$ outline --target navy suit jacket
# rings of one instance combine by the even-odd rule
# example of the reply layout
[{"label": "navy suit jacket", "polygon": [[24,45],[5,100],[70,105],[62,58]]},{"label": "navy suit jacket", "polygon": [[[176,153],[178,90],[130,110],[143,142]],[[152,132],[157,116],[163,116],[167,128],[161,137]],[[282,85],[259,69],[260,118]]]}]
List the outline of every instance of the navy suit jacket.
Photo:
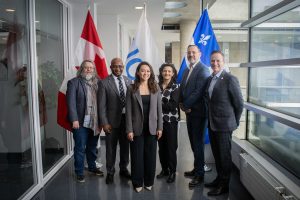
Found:
[{"label": "navy suit jacket", "polygon": [[221,74],[216,83],[212,92],[211,98],[209,98],[208,88],[212,79],[212,76],[209,77],[206,88],[205,93],[205,97],[208,107],[209,125],[212,130],[218,132],[229,132],[235,130],[239,125],[239,121],[241,117],[243,110],[243,100],[241,91],[239,83],[237,78],[224,70]]},{"label": "navy suit jacket", "polygon": [[68,118],[70,122],[71,123],[75,121],[79,121],[79,124],[82,126],[84,119],[86,107],[86,89],[85,84],[83,79],[79,77],[76,77],[68,81],[67,86],[66,96],[68,109]]},{"label": "navy suit jacket", "polygon": [[188,80],[187,81],[187,77],[189,73],[189,68],[185,69],[180,87],[180,103],[182,103],[185,109],[191,109],[191,113],[189,113],[190,116],[201,117],[207,117],[207,112],[206,105],[204,100],[205,86],[208,78],[210,74],[208,68],[200,62],[198,62],[194,67],[194,68]]},{"label": "navy suit jacket", "polygon": [[[108,124],[112,125],[113,128],[117,128],[119,127],[121,123],[122,111],[122,103],[120,97],[119,91],[116,85],[113,75],[110,75],[105,79],[99,82],[99,86],[98,93],[97,97],[98,107],[99,124],[102,125]],[[131,80],[130,80],[125,76],[123,76],[126,86],[127,87],[131,84]]]}]

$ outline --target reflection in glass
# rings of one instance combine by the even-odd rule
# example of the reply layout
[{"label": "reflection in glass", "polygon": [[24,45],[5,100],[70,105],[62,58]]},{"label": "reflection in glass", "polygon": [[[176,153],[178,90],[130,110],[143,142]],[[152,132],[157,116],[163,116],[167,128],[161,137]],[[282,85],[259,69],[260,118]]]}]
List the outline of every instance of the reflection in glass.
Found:
[{"label": "reflection in glass", "polygon": [[248,137],[249,141],[271,157],[277,162],[287,169],[299,178],[300,178],[300,142],[300,131],[296,129],[287,126],[271,119],[255,113],[249,111],[249,115],[248,122],[249,123],[248,130],[249,135]]},{"label": "reflection in glass", "polygon": [[285,66],[284,68],[280,67],[252,68],[250,70],[250,79],[249,100],[250,102],[290,115],[300,118],[300,81],[299,77],[300,71],[300,66]]},{"label": "reflection in glass", "polygon": [[38,85],[39,107],[39,111],[41,138],[43,169],[44,174],[48,172],[66,153],[66,135],[61,127],[59,127],[56,121],[57,101],[57,94],[61,83],[63,79],[63,66],[64,62],[63,53],[63,19],[62,14],[63,6],[58,0],[40,0],[36,2],[36,32],[37,40],[36,40],[38,63]]},{"label": "reflection in glass", "polygon": [[251,62],[260,61],[275,60],[293,58],[299,58],[300,52],[300,7],[296,8],[276,17],[261,24],[257,26],[252,29],[251,52]]},{"label": "reflection in glass", "polygon": [[[30,129],[30,119],[31,119],[29,107],[31,100],[29,97],[29,87],[30,77],[29,75],[30,67],[28,59],[28,26],[26,9],[28,6],[28,1],[14,1],[0,0],[0,90],[1,97],[0,100],[0,189],[0,199],[17,199],[36,183],[36,178],[33,173],[32,158],[32,142],[33,133]],[[15,12],[6,12],[5,8],[15,9]]]}]

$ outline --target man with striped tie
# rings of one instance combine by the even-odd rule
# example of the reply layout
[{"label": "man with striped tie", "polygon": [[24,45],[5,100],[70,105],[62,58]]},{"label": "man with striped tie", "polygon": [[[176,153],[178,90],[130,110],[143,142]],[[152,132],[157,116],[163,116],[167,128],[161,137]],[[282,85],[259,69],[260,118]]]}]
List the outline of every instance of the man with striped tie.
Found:
[{"label": "man with striped tie", "polygon": [[127,168],[129,161],[129,142],[126,137],[125,130],[125,105],[126,93],[127,87],[131,82],[127,77],[122,75],[124,67],[123,63],[120,57],[112,59],[110,67],[112,74],[110,75],[99,83],[98,97],[97,101],[99,110],[98,108],[99,123],[103,128],[106,135],[105,139],[106,141],[106,170],[107,168],[106,184],[112,184],[115,171],[115,165],[117,145],[119,141],[120,149],[120,161],[119,165],[120,169],[120,176],[128,179],[130,178],[130,174]]}]

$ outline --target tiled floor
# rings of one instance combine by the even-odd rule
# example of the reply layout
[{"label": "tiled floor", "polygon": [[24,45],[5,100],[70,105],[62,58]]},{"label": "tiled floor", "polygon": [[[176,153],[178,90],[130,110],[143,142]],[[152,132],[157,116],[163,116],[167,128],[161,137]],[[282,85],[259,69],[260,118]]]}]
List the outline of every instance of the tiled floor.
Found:
[{"label": "tiled floor", "polygon": [[[73,160],[70,160],[48,183],[33,199],[36,200],[81,199],[104,199],[113,200],[118,199],[122,200],[131,199],[147,199],[151,200],[155,199],[164,200],[188,200],[192,199],[203,200],[214,199],[221,200],[225,199],[236,200],[253,200],[251,196],[239,181],[239,177],[238,170],[234,168],[230,184],[230,189],[229,194],[223,195],[216,197],[208,197],[206,193],[210,190],[202,185],[193,189],[188,188],[188,183],[191,179],[183,177],[183,172],[192,168],[193,159],[187,135],[185,124],[182,124],[180,128],[179,135],[178,162],[177,177],[175,183],[169,184],[166,183],[165,179],[155,180],[154,186],[152,191],[143,190],[140,194],[133,191],[130,181],[124,180],[119,177],[117,168],[114,180],[114,184],[110,185],[105,185],[105,178],[100,178],[86,173],[86,183],[77,183],[74,178]],[[214,166],[212,164],[213,171],[205,174],[205,182],[211,181],[215,178],[216,174]],[[102,141],[103,144],[101,148],[102,152],[102,155],[105,155],[105,148],[104,141]],[[157,156],[157,173],[159,173],[161,168]],[[105,162],[105,158],[103,157],[103,162]]]}]

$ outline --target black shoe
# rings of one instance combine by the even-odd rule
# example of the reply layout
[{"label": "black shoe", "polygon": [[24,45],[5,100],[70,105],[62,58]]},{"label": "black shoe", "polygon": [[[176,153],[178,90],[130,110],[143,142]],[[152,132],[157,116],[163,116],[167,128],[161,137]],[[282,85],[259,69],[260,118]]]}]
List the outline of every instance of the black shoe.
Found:
[{"label": "black shoe", "polygon": [[194,177],[190,183],[189,182],[189,187],[193,187],[201,185],[203,181],[203,177],[201,176],[194,176]]},{"label": "black shoe", "polygon": [[119,172],[119,175],[122,177],[129,179],[131,178],[131,176],[130,172],[126,169],[127,170],[123,170]]},{"label": "black shoe", "polygon": [[106,184],[112,184],[114,181],[114,175],[112,174],[107,174],[106,179]]},{"label": "black shoe", "polygon": [[184,176],[194,177],[195,175],[195,170],[193,169],[194,170],[184,172]]},{"label": "black shoe", "polygon": [[208,196],[217,196],[222,194],[230,192],[229,191],[229,190],[228,186],[226,186],[220,185],[220,186],[212,190],[207,193]]},{"label": "black shoe", "polygon": [[207,187],[218,187],[219,185],[219,181],[220,180],[216,179],[215,180],[209,183],[205,183],[204,186]]},{"label": "black shoe", "polygon": [[176,177],[176,173],[170,173],[169,177],[168,175],[167,183],[173,183],[175,181]]},{"label": "black shoe", "polygon": [[100,169],[96,168],[94,169],[88,170],[89,172],[95,175],[103,177],[104,175],[104,174]]},{"label": "black shoe", "polygon": [[79,182],[81,183],[85,182],[85,178],[84,175],[77,175],[76,179],[78,183]]},{"label": "black shoe", "polygon": [[158,179],[160,179],[166,176],[169,176],[169,171],[167,170],[163,170],[155,177]]}]

